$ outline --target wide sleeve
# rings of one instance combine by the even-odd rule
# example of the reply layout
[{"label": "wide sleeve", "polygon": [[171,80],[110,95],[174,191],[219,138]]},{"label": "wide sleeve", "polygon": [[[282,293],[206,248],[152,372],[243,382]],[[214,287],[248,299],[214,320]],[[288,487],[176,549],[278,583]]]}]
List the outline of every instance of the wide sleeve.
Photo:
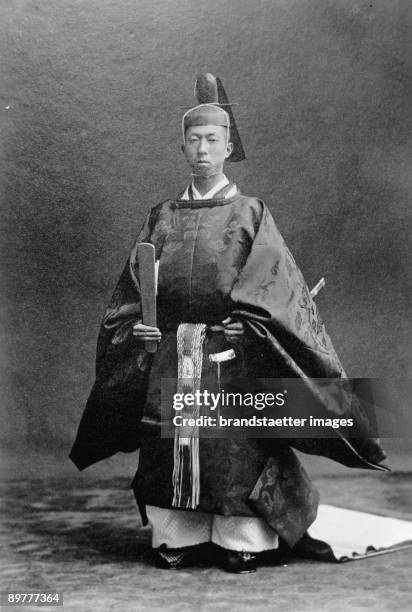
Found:
[{"label": "wide sleeve", "polygon": [[234,304],[232,316],[243,319],[254,335],[256,343],[263,348],[258,357],[258,377],[275,378],[300,378],[303,395],[307,393],[308,400],[318,407],[326,417],[354,418],[354,426],[349,435],[333,428],[327,432],[331,439],[301,439],[293,442],[294,447],[309,453],[324,455],[350,466],[369,467],[386,457],[377,441],[372,439],[374,431],[368,416],[356,395],[352,381],[346,375],[303,276],[279,231],[268,208],[262,202],[263,210],[261,220],[246,261],[232,289],[231,298]]},{"label": "wide sleeve", "polygon": [[235,305],[233,314],[264,325],[277,341],[292,376],[304,374],[314,377],[334,376],[339,377],[344,375],[344,371],[304,278],[276,225],[268,208],[262,202],[263,214],[247,260],[231,292],[231,298]]},{"label": "wide sleeve", "polygon": [[140,319],[140,299],[139,268],[136,254],[138,242],[150,241],[155,209],[152,209],[144,223],[137,240],[126,263],[101,323],[97,345],[96,366],[96,377],[78,428],[76,438],[70,453],[70,458],[80,470],[118,452],[130,452],[138,449],[140,444],[140,423],[142,419],[152,356],[146,352],[143,343],[137,341],[133,334],[133,325]]},{"label": "wide sleeve", "polygon": [[137,256],[137,245],[141,242],[150,242],[158,207],[154,207],[146,218],[124,267],[103,317],[99,331],[96,354],[96,376],[107,358],[112,362],[121,359],[122,352],[130,348],[131,343],[136,343],[133,333],[133,325],[141,320],[141,300],[139,276],[139,264]]}]

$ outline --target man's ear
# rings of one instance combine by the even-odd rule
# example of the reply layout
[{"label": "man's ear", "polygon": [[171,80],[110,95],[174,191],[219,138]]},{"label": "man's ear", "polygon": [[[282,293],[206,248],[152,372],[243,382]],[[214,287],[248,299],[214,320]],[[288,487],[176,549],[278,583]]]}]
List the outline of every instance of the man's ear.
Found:
[{"label": "man's ear", "polygon": [[227,145],[225,157],[226,159],[230,156],[233,151],[233,143],[231,142],[230,141]]}]

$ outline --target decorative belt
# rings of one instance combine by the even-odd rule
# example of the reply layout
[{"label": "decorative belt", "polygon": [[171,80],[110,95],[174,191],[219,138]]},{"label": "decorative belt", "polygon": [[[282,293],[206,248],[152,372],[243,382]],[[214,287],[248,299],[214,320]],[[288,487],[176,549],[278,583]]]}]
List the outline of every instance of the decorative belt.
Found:
[{"label": "decorative belt", "polygon": [[[206,333],[214,333],[223,332],[224,330],[224,326],[219,324],[213,324],[211,325],[205,325],[206,329]],[[164,331],[177,331],[179,324],[176,323],[175,325],[167,325],[161,326],[161,330]],[[191,324],[194,325],[196,324]]]}]

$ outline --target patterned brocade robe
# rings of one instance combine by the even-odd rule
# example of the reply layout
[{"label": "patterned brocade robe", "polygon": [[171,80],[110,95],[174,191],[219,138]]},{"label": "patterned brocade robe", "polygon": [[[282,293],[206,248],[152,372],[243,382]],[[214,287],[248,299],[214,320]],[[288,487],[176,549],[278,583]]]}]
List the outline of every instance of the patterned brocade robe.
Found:
[{"label": "patterned brocade robe", "polygon": [[[157,307],[162,339],[156,354],[148,354],[132,335],[132,327],[140,318],[139,262],[134,248],[124,269],[102,323],[97,350],[96,380],[90,395],[70,457],[80,469],[119,451],[127,452],[140,448],[139,468],[132,485],[143,515],[145,504],[170,508],[172,500],[173,439],[160,439],[160,379],[177,377],[176,329],[180,323],[204,323],[210,326],[219,324],[228,316],[244,320],[246,332],[241,342],[235,346],[236,358],[221,365],[223,380],[235,377],[301,378],[315,397],[320,392],[313,379],[343,377],[344,372],[301,273],[278,230],[268,209],[259,199],[242,196],[237,190],[232,197],[224,197],[234,187],[231,183],[209,200],[169,200],[152,209],[136,242],[152,242],[159,264]],[[200,501],[197,511],[223,515],[262,516],[292,546],[316,517],[318,495],[291,448],[329,457],[348,466],[382,469],[378,464],[385,456],[377,441],[371,438],[359,404],[354,402],[346,414],[326,392],[321,401],[331,417],[354,417],[356,438],[350,440],[335,430],[331,430],[331,439],[200,439]],[[225,341],[223,333],[208,333],[205,340],[202,379],[213,381],[217,367],[207,359],[207,355],[233,348]]]}]

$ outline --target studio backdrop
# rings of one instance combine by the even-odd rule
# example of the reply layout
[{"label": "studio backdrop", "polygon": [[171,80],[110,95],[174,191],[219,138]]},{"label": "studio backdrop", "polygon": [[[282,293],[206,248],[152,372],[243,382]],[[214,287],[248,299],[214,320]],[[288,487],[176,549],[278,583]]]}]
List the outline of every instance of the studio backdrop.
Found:
[{"label": "studio backdrop", "polygon": [[246,195],[258,196],[266,202],[311,287],[324,275],[326,284],[316,301],[349,376],[406,377],[410,363],[410,237],[411,53],[408,0],[376,1],[302,0],[157,0],[59,0],[0,0],[1,79],[1,326],[1,435],[3,448],[31,450],[69,448],[93,379],[95,346],[100,319],[148,208],[184,189],[189,177],[181,149],[180,115],[193,103],[193,83],[199,73],[209,71],[221,77],[232,102],[248,160],[227,167],[227,173]]}]

